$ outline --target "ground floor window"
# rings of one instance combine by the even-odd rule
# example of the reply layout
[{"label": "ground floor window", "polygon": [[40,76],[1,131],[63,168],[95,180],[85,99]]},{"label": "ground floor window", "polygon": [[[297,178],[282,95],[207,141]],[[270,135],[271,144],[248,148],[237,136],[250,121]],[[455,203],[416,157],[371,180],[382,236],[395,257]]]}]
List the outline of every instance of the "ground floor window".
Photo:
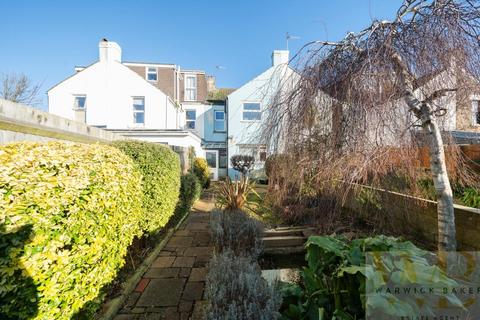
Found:
[{"label": "ground floor window", "polygon": [[244,145],[239,147],[239,154],[253,156],[255,160],[255,162],[262,162],[266,161],[267,155],[266,145]]},{"label": "ground floor window", "polygon": [[208,164],[210,168],[216,168],[217,166],[217,152],[215,151],[206,151],[206,158],[207,164]]}]

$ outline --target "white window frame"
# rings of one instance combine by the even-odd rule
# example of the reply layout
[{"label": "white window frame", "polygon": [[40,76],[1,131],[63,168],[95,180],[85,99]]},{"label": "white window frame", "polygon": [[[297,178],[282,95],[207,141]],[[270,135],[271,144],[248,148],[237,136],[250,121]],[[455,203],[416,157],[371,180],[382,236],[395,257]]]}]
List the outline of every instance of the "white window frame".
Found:
[{"label": "white window frame", "polygon": [[[189,130],[196,130],[196,110],[194,109],[186,109],[185,112],[185,121],[186,129]],[[192,120],[187,118],[187,112],[188,112],[191,111],[195,113],[195,119]],[[193,122],[194,126],[193,128],[190,128],[188,125],[189,122]]]},{"label": "white window frame", "polygon": [[[143,96],[132,96],[132,108],[133,114],[132,121],[134,126],[144,126],[145,124],[145,97]],[[143,110],[136,110],[135,107],[135,99],[142,99],[143,101]],[[138,122],[139,123],[135,122],[136,117],[135,117],[137,113],[143,113],[143,121],[142,123]]]},{"label": "white window frame", "polygon": [[[226,126],[225,115],[225,111],[221,110],[214,110],[214,132],[226,132]],[[216,125],[217,122],[222,122],[223,124],[223,130],[217,130]],[[222,113],[223,115],[223,119],[219,120],[217,118],[217,113]]]},{"label": "white window frame", "polygon": [[[242,104],[242,115],[241,122],[261,122],[262,120],[262,103],[259,101],[243,101]],[[244,112],[253,112],[260,113],[260,119],[258,120],[252,120],[244,119]],[[251,110],[245,109],[245,104],[259,104],[259,110]]]},{"label": "white window frame", "polygon": [[[184,79],[184,101],[196,101],[197,99],[197,94],[198,82],[197,75],[195,74],[185,74]],[[195,79],[194,82],[194,86],[188,87],[187,86],[188,80],[186,79],[191,78]],[[189,95],[187,95],[187,91],[188,93],[191,89],[194,92],[193,97],[194,95],[193,99],[190,99]]]},{"label": "white window frame", "polygon": [[[145,76],[146,74],[146,80],[150,82],[157,82],[158,80],[158,68],[156,67],[146,67]],[[155,74],[155,78],[157,78],[154,80],[149,80],[149,75],[151,74]],[[150,72],[149,68],[150,69],[154,69],[156,71],[154,72]]]},{"label": "white window frame", "polygon": [[[86,110],[87,99],[87,95],[83,94],[75,94],[74,97],[73,109],[76,110]],[[77,103],[77,98],[81,98],[81,97],[85,98],[84,106],[83,107],[79,107]]]},{"label": "white window frame", "polygon": [[471,99],[471,106],[472,115],[471,119],[473,127],[474,126],[480,126],[480,123],[477,121],[478,117],[477,115],[480,111],[480,96],[472,96]]}]

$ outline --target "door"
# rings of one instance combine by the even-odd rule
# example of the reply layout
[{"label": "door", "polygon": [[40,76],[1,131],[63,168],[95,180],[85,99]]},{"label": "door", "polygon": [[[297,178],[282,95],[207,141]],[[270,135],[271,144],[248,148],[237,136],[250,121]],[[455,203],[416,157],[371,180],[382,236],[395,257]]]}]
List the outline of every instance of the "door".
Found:
[{"label": "door", "polygon": [[210,150],[206,151],[206,158],[208,165],[210,169],[210,177],[212,181],[217,181],[218,179],[218,150]]}]

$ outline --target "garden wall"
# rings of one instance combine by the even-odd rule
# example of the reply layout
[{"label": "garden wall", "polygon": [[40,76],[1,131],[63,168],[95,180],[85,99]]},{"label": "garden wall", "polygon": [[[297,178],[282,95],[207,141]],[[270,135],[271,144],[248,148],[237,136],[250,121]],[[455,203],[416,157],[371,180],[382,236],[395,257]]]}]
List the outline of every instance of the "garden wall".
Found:
[{"label": "garden wall", "polygon": [[63,140],[79,142],[110,142],[116,140],[124,139],[124,137],[114,133],[64,118],[14,102],[0,99],[0,144],[23,141],[40,141]]},{"label": "garden wall", "polygon": [[[480,161],[480,144],[466,144],[464,145],[459,145],[459,147],[464,156],[474,162]],[[426,146],[419,149],[418,156],[419,163],[422,168],[430,168],[430,161],[429,150]],[[449,154],[448,146],[447,145],[446,150],[447,163],[448,162]],[[479,166],[472,163],[472,167],[477,170],[480,170]]]},{"label": "garden wall", "polygon": [[[362,215],[375,215],[388,227],[393,234],[402,235],[430,244],[435,247],[437,239],[437,202],[418,198],[394,192],[362,186],[357,186],[357,188],[361,188],[369,194],[369,201],[365,201],[365,197],[362,197],[362,190],[359,192],[350,192],[346,197],[343,206],[346,208]],[[480,209],[471,208],[459,205],[455,205],[455,212],[458,250],[480,250]]]},{"label": "garden wall", "polygon": [[[31,141],[40,142],[60,140],[86,143],[99,142],[109,143],[118,140],[123,140],[126,138],[119,134],[87,125],[83,123],[74,121],[17,103],[8,100],[0,99],[0,145],[12,142]],[[171,146],[174,151],[179,154],[181,163],[182,173],[186,174],[190,167],[188,156],[188,148],[177,146]]]}]

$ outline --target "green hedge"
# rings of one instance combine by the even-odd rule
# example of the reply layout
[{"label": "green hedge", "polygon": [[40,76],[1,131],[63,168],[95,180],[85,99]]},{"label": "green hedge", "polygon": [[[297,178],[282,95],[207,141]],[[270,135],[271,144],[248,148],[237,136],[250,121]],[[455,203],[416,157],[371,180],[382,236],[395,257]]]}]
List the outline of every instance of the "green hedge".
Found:
[{"label": "green hedge", "polygon": [[194,160],[193,167],[193,172],[197,177],[202,185],[203,188],[208,188],[210,185],[210,170],[207,163],[206,159],[196,157]]},{"label": "green hedge", "polygon": [[146,216],[142,226],[147,232],[153,232],[165,226],[174,212],[179,197],[180,179],[180,163],[178,155],[168,147],[159,144],[137,141],[119,141],[112,144],[134,160],[143,176],[143,205]]},{"label": "green hedge", "polygon": [[179,205],[184,212],[188,211],[193,205],[195,201],[199,199],[202,189],[200,182],[194,173],[189,173],[181,177],[181,185],[180,192]]},{"label": "green hedge", "polygon": [[111,146],[52,142],[48,143],[18,143],[0,147],[0,319],[68,319],[85,305],[99,296],[101,287],[113,280],[119,268],[123,265],[126,252],[134,237],[141,235],[140,222],[143,218],[143,211],[141,207],[141,177],[130,158]]}]

